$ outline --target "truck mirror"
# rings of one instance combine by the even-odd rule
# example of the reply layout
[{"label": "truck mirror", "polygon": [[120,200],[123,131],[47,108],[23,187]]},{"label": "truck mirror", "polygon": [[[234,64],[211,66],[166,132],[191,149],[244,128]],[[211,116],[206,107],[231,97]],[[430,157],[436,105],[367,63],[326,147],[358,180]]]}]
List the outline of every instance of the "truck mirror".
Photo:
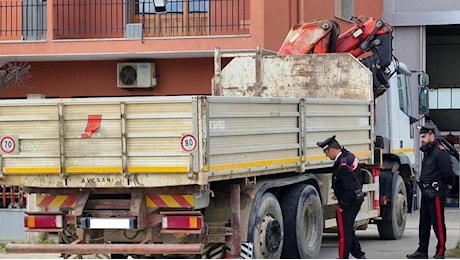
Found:
[{"label": "truck mirror", "polygon": [[[429,91],[427,87],[426,86],[422,86],[424,87],[419,88],[419,114],[424,115],[428,115],[429,113]],[[419,83],[420,81],[420,76],[419,78]]]},{"label": "truck mirror", "polygon": [[428,74],[424,73],[420,73],[419,75],[418,73],[418,84],[419,86],[423,86],[425,87],[429,85],[429,78]]},{"label": "truck mirror", "polygon": [[375,148],[379,148],[383,149],[384,147],[384,140],[382,136],[376,136],[374,144]]}]

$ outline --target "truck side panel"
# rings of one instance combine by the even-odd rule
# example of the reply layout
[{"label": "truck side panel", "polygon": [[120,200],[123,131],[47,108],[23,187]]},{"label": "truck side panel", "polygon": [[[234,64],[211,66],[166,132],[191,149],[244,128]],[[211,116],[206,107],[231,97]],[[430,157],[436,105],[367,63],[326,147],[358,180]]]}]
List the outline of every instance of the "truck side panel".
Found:
[{"label": "truck side panel", "polygon": [[300,167],[299,118],[299,99],[277,99],[208,97],[209,125],[207,155],[207,164],[204,168],[210,171],[208,174],[210,179],[216,179],[220,176],[226,178],[240,174],[246,176],[267,174],[273,171],[278,172],[295,171]]},{"label": "truck side panel", "polygon": [[[18,149],[14,153],[2,153],[2,169],[9,182],[35,187],[81,187],[150,186],[192,184],[197,182],[187,177],[188,173],[193,170],[193,151],[188,153],[181,150],[181,138],[184,133],[198,136],[196,117],[196,97],[168,98],[145,98],[65,99],[19,100],[2,101],[0,105],[1,135],[17,137]],[[147,178],[159,174],[158,178]],[[102,119],[97,120],[98,114]]]},{"label": "truck side panel", "polygon": [[[331,163],[316,146],[316,142],[334,134],[364,161],[369,162],[372,154],[372,80],[370,72],[356,58],[346,54],[330,54],[288,57],[268,56],[256,58],[250,56],[236,57],[219,74],[220,80],[214,80],[223,96],[143,97],[7,100],[0,101],[0,134],[15,137],[19,148],[14,152],[2,152],[3,182],[14,185],[49,188],[71,187],[157,187],[184,185],[205,185],[211,181],[289,172],[302,172],[307,169],[328,167]],[[198,144],[193,150],[185,151],[181,140],[184,135],[192,136]]]},{"label": "truck side panel", "polygon": [[356,100],[335,100],[307,99],[305,111],[306,133],[305,148],[306,154],[307,168],[324,167],[328,165],[332,166],[332,162],[322,154],[320,154],[321,150],[317,147],[316,142],[324,140],[332,135],[336,135],[341,145],[354,152],[361,162],[371,163],[372,153],[371,147],[372,143],[370,139],[371,123],[371,110],[370,101]]},{"label": "truck side panel", "polygon": [[[209,97],[208,102],[209,122],[208,139],[205,158],[207,163],[204,168],[210,181],[221,179],[236,178],[240,176],[258,176],[272,173],[293,172],[301,172],[307,169],[313,169],[329,167],[333,164],[316,145],[316,141],[321,141],[335,133],[344,145],[355,152],[362,162],[370,163],[372,158],[371,125],[371,101],[359,100],[265,98]],[[341,116],[342,111],[347,114]]]},{"label": "truck side panel", "polygon": [[[371,73],[364,65],[351,55],[347,53],[338,54],[283,56],[268,55],[264,57],[261,53],[257,52],[252,54],[235,56],[222,70],[215,70],[213,93],[224,96],[270,97],[305,98],[306,106],[298,111],[305,115],[299,122],[306,130],[298,137],[304,139],[301,149],[306,155],[306,164],[301,170],[312,168],[326,167],[332,163],[323,155],[319,153],[316,142],[336,134],[343,145],[355,152],[362,162],[371,162],[373,147],[371,142],[373,118],[373,108],[372,77]],[[216,67],[220,64],[217,54]]]}]

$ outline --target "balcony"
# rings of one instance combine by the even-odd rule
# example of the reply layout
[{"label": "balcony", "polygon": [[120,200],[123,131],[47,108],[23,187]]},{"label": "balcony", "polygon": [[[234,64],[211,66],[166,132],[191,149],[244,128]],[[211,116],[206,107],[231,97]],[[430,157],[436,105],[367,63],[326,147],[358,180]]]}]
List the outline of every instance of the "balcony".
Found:
[{"label": "balcony", "polygon": [[250,0],[168,0],[165,13],[155,12],[154,0],[104,0],[98,1],[86,0],[0,0],[0,41],[34,41],[76,39],[140,39],[162,37],[191,37],[233,35],[240,35],[249,34],[249,8]]}]

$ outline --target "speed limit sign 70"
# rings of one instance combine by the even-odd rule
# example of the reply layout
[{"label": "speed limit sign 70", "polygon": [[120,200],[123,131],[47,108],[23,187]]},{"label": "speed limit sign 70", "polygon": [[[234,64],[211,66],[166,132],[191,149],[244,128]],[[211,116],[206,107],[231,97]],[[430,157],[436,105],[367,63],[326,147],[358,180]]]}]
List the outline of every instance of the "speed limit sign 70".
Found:
[{"label": "speed limit sign 70", "polygon": [[17,136],[11,136],[7,135],[9,136],[2,136],[0,139],[0,148],[2,153],[5,154],[13,154],[18,152],[18,140]]},{"label": "speed limit sign 70", "polygon": [[192,134],[184,134],[181,138],[181,149],[185,152],[190,153],[194,152],[197,148],[198,142],[197,143],[197,138]]}]

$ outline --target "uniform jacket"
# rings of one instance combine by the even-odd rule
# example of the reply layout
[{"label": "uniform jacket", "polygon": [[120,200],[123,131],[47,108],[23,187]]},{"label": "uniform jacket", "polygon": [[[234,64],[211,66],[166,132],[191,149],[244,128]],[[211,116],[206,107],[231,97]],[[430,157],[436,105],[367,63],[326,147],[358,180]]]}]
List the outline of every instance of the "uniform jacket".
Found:
[{"label": "uniform jacket", "polygon": [[336,160],[333,166],[333,171],[332,188],[340,206],[347,206],[355,200],[356,193],[354,192],[358,189],[361,189],[362,185],[361,173],[358,158],[354,156],[351,152],[343,148],[342,153]]},{"label": "uniform jacket", "polygon": [[452,162],[450,156],[443,146],[437,140],[432,143],[427,145],[421,149],[424,153],[424,157],[422,163],[422,168],[420,178],[420,182],[425,183],[442,182],[441,188],[447,189],[446,184],[453,185],[455,178],[452,166]]}]

